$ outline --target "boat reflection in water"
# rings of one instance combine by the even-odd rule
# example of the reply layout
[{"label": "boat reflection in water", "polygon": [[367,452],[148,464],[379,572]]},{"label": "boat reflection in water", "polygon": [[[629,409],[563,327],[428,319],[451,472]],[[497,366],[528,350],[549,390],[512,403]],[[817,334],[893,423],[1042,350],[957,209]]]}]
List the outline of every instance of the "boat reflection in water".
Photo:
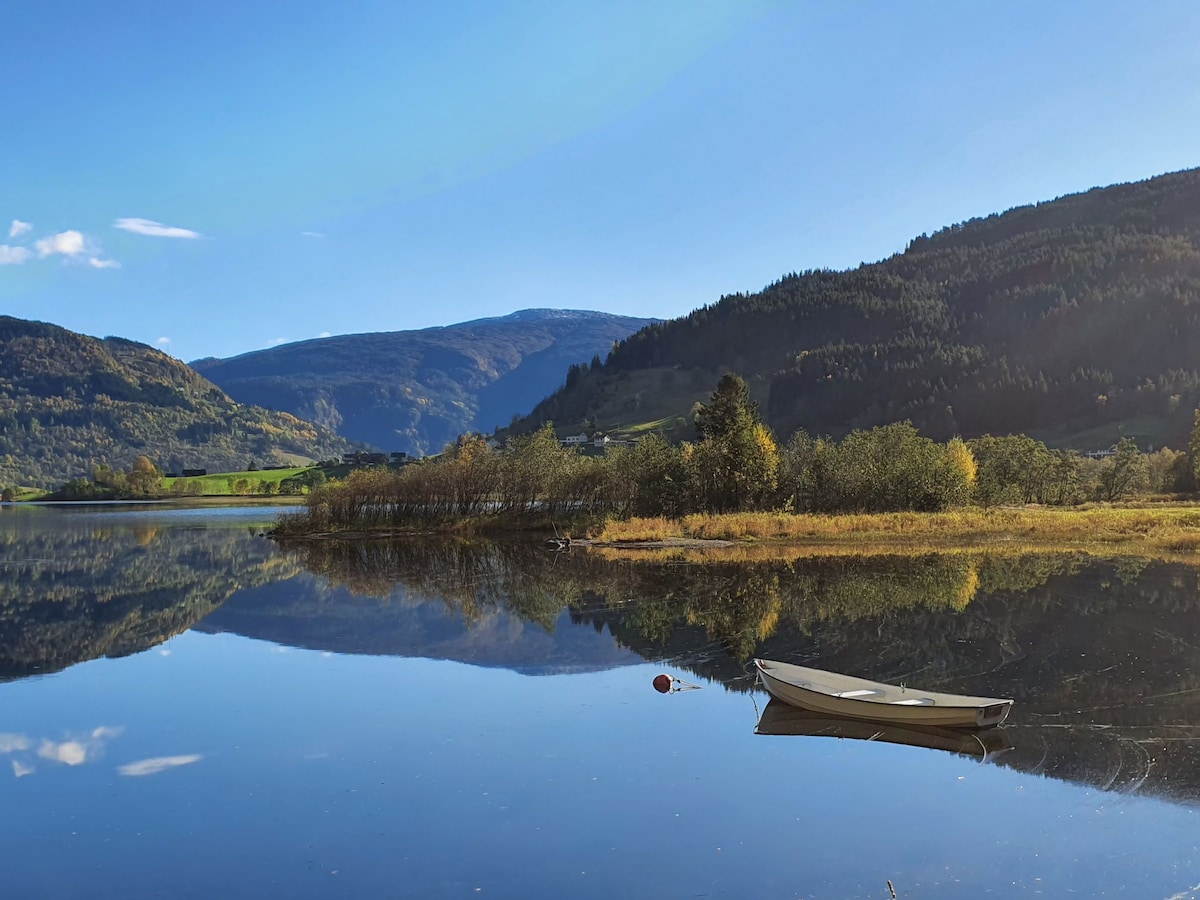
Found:
[{"label": "boat reflection in water", "polygon": [[978,731],[880,722],[831,716],[794,707],[776,699],[771,699],[763,710],[755,730],[760,735],[797,735],[830,737],[897,744],[940,750],[985,761],[1014,748],[1003,726]]}]

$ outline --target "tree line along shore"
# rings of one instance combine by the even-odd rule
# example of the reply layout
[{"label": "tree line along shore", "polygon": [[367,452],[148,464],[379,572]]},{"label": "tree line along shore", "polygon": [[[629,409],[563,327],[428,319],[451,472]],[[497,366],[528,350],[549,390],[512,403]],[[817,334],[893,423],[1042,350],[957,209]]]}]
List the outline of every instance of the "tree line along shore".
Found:
[{"label": "tree line along shore", "polygon": [[[726,374],[696,416],[698,440],[674,445],[657,434],[593,457],[562,446],[549,423],[496,449],[480,435],[464,436],[438,456],[395,470],[383,467],[359,470],[311,490],[302,509],[282,517],[275,532],[282,536],[457,530],[555,529],[608,542],[670,539],[899,540],[970,534],[979,539],[1030,536],[1040,540],[1145,540],[1149,537],[1187,553],[1193,528],[1200,536],[1200,512],[1187,509],[1196,488],[1197,447],[1144,453],[1128,438],[1101,459],[1054,448],[1025,435],[991,436],[940,443],[923,436],[907,421],[853,432],[838,441],[797,432],[782,446],[762,422],[743,379]],[[1110,509],[1112,504],[1142,506],[1135,516]],[[1200,446],[1200,427],[1190,443]]]}]

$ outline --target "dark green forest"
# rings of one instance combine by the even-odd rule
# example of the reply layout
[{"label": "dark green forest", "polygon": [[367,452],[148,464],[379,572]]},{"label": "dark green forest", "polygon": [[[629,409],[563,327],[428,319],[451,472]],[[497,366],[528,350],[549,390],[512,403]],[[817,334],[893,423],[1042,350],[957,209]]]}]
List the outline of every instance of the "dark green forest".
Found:
[{"label": "dark green forest", "polygon": [[789,274],[757,293],[726,296],[682,318],[650,325],[618,344],[602,365],[572,368],[565,386],[541,403],[517,428],[526,431],[549,419],[565,430],[590,421],[611,428],[641,420],[630,394],[669,396],[677,407],[667,411],[689,424],[688,406],[700,397],[692,388],[730,370],[745,376],[770,425],[781,438],[797,430],[839,437],[851,431],[908,419],[934,440],[1023,432],[1062,448],[1100,449],[1127,435],[1143,446],[1185,447],[1193,410],[1200,404],[1200,170],[1189,170],[1134,183],[1103,188],[966,222],[915,238],[901,254],[847,271],[818,270]]},{"label": "dark green forest", "polygon": [[280,454],[320,459],[345,453],[351,445],[332,432],[287,414],[235,403],[223,391],[179,361],[149,346],[115,337],[100,340],[45,323],[0,316],[0,486],[23,485],[49,488],[89,473],[99,464],[127,470],[143,454],[169,472],[187,467],[226,471],[244,469],[252,460],[262,463],[280,461]]}]

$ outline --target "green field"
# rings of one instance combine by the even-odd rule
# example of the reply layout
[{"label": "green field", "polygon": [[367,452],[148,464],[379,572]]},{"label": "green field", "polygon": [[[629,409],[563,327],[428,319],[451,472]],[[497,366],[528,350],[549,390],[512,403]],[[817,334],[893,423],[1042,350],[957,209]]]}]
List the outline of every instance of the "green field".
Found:
[{"label": "green field", "polygon": [[13,501],[20,502],[34,501],[44,498],[49,492],[44,489],[28,487],[16,487],[14,490]]},{"label": "green field", "polygon": [[[177,490],[176,484],[181,482],[193,490],[196,484],[200,485],[200,496],[234,496],[242,494],[254,494],[265,493],[259,487],[265,483],[273,483],[275,487],[273,493],[278,493],[278,486],[281,481],[318,468],[310,465],[290,468],[220,473],[212,473],[202,476],[183,478],[164,478],[163,490],[168,494],[173,494]],[[238,490],[238,486],[244,480],[246,484],[243,490]]]}]

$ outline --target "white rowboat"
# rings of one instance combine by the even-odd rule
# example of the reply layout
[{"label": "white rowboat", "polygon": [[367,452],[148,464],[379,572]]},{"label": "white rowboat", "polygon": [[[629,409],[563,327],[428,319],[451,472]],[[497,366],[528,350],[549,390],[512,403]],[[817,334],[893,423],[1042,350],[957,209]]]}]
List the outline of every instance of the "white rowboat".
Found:
[{"label": "white rowboat", "polygon": [[1012,700],[941,693],[885,684],[864,679],[775,661],[756,659],[755,664],[762,684],[770,695],[792,706],[830,715],[884,722],[898,722],[916,725],[956,728],[988,728],[1001,724],[1007,717],[1013,704]]}]

